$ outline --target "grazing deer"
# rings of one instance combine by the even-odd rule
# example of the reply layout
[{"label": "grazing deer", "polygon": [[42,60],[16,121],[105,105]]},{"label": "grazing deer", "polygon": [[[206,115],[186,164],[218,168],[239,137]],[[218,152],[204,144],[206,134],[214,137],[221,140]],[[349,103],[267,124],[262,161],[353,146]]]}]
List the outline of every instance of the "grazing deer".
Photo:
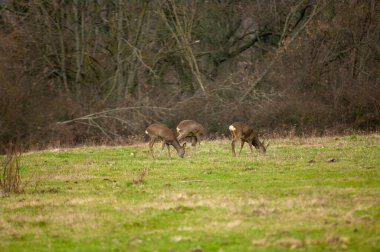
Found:
[{"label": "grazing deer", "polygon": [[197,142],[198,143],[200,144],[201,136],[202,138],[205,132],[204,127],[199,123],[193,120],[182,120],[178,125],[176,129],[177,129],[177,134],[178,134],[177,138],[179,142],[188,138],[191,138],[192,146],[196,146]]},{"label": "grazing deer", "polygon": [[241,147],[239,152],[239,156],[241,152],[245,142],[247,142],[249,145],[252,154],[253,152],[252,145],[259,151],[263,153],[266,153],[266,148],[270,145],[264,146],[264,142],[260,142],[260,141],[256,133],[251,126],[248,125],[244,123],[239,122],[235,122],[229,126],[229,130],[231,135],[231,144],[233,156],[236,156],[235,149],[235,143],[240,137],[241,143]]},{"label": "grazing deer", "polygon": [[166,125],[162,124],[151,124],[151,125],[147,127],[145,132],[150,138],[149,144],[148,144],[152,157],[155,158],[153,152],[153,145],[155,144],[156,140],[162,140],[162,151],[166,145],[168,150],[169,156],[171,159],[170,149],[169,145],[172,145],[176,150],[178,154],[181,158],[183,158],[185,153],[185,149],[186,143],[185,143],[181,146],[178,141],[175,135]]}]

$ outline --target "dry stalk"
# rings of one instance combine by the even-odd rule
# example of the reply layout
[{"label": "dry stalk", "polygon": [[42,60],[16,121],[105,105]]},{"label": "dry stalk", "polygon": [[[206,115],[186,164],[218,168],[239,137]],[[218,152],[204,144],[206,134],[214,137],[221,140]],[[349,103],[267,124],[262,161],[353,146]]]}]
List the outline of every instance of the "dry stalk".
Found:
[{"label": "dry stalk", "polygon": [[5,159],[2,163],[0,169],[0,187],[2,191],[6,195],[10,193],[20,193],[21,191],[20,184],[21,186],[20,167],[20,161],[21,153],[19,147],[16,145],[11,144],[5,149],[6,155]]},{"label": "dry stalk", "polygon": [[148,172],[148,168],[144,168],[140,170],[137,178],[135,178],[132,180],[133,184],[139,185],[137,184],[143,184],[145,182],[144,179]]}]

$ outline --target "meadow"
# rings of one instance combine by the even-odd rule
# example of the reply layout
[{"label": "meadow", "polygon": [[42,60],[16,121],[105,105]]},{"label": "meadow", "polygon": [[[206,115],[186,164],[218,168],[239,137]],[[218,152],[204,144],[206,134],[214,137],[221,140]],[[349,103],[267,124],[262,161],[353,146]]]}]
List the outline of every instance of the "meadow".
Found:
[{"label": "meadow", "polygon": [[[284,251],[291,250],[314,251],[338,250],[355,251],[380,251],[380,134],[330,137],[290,138],[270,139],[270,145],[266,154],[250,153],[248,146],[244,148],[240,157],[232,157],[228,139],[202,142],[196,149],[188,146],[186,156],[181,160],[172,148],[172,159],[168,158],[166,148],[155,160],[148,154],[146,142],[130,146],[106,147],[85,147],[70,149],[55,149],[24,153],[21,158],[22,193],[0,197],[0,251],[220,251]],[[160,144],[156,144],[155,151],[160,153]]]}]

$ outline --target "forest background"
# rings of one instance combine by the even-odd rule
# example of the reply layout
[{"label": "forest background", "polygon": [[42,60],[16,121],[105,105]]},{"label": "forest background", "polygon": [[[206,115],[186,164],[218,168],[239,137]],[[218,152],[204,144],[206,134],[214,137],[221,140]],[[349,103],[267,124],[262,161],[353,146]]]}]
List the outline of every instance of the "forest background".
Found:
[{"label": "forest background", "polygon": [[70,146],[89,143],[124,143],[141,139],[146,126],[153,122],[161,122],[173,127],[182,119],[194,119],[205,124],[211,137],[227,133],[229,122],[244,121],[252,125],[262,134],[338,134],[351,131],[376,131],[380,127],[380,2],[376,0],[329,1],[325,0],[280,0],[232,1],[142,0],[84,1],[2,0],[0,4],[0,144],[18,141],[26,148],[33,147],[42,148],[52,145]]}]

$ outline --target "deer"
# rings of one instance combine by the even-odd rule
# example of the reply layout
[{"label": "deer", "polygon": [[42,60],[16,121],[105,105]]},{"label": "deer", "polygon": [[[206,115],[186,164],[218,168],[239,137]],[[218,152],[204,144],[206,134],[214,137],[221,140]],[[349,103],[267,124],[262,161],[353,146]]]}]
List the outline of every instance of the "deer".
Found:
[{"label": "deer", "polygon": [[261,142],[260,141],[257,134],[253,129],[252,127],[247,124],[239,122],[235,122],[229,126],[229,128],[231,139],[232,154],[236,157],[235,148],[235,143],[239,138],[241,141],[241,147],[239,153],[239,157],[245,142],[247,142],[250,148],[251,152],[252,154],[253,152],[252,144],[260,153],[265,153],[267,148],[269,145],[268,143],[266,147],[263,142],[265,141]]},{"label": "deer", "polygon": [[178,125],[176,128],[178,136],[177,137],[178,141],[181,142],[182,140],[191,139],[192,146],[196,146],[197,143],[200,144],[201,137],[203,137],[205,132],[203,125],[193,120],[182,120]]},{"label": "deer", "polygon": [[185,149],[186,143],[185,143],[181,146],[172,130],[168,128],[165,124],[161,124],[155,123],[156,124],[152,124],[147,127],[145,132],[150,138],[149,144],[148,144],[150,152],[153,158],[155,158],[153,151],[153,146],[157,140],[162,140],[162,147],[161,152],[162,152],[166,144],[168,150],[169,158],[171,158],[170,149],[170,145],[172,145],[176,150],[178,154],[181,158],[183,158],[185,154]]}]

